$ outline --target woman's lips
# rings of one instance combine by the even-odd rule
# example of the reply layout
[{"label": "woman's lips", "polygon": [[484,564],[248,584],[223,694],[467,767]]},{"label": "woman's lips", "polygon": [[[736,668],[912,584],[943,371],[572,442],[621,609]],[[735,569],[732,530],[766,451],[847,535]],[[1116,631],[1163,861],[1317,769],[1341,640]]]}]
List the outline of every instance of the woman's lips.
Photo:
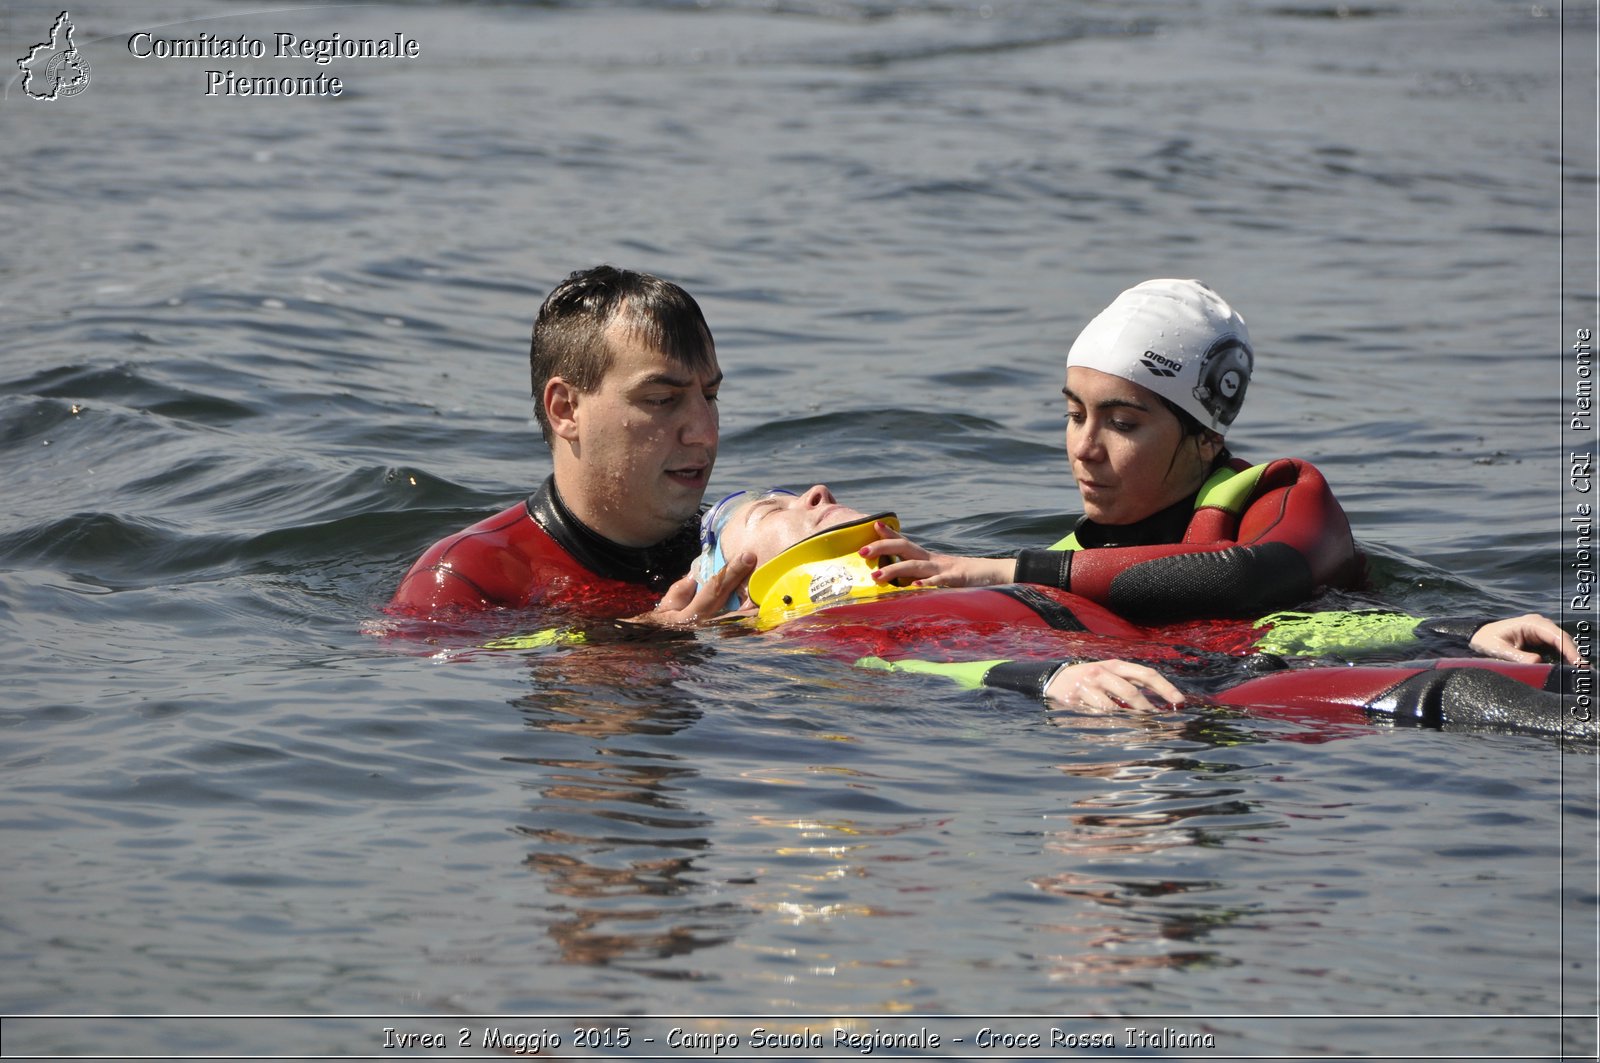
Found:
[{"label": "woman's lips", "polygon": [[835,503],[821,507],[813,513],[813,530],[822,530],[851,523],[863,519],[865,515],[847,506]]}]

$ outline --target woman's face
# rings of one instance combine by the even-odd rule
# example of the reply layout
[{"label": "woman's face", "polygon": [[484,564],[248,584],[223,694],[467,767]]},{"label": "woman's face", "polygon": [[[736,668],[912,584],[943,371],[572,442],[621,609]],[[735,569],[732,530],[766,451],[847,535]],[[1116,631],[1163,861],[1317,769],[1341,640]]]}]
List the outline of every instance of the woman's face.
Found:
[{"label": "woman's face", "polygon": [[737,507],[719,532],[723,555],[731,559],[746,550],[756,553],[758,565],[765,563],[786,549],[820,531],[862,519],[867,515],[838,504],[827,487],[819,484],[797,495],[767,495]]},{"label": "woman's face", "polygon": [[1066,447],[1087,517],[1101,524],[1124,525],[1139,521],[1189,496],[1202,485],[1221,446],[1217,439],[1185,435],[1178,419],[1156,394],[1140,385],[1100,371],[1079,366],[1068,368],[1064,390],[1067,401]]}]

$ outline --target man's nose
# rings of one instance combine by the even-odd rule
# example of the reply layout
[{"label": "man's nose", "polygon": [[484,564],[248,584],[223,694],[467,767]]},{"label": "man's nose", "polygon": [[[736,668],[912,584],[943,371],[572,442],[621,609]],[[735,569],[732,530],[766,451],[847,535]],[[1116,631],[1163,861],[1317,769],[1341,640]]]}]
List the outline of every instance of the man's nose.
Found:
[{"label": "man's nose", "polygon": [[687,444],[713,446],[718,442],[719,426],[719,416],[716,404],[698,395],[692,402],[692,407],[684,424],[681,434],[682,441]]}]

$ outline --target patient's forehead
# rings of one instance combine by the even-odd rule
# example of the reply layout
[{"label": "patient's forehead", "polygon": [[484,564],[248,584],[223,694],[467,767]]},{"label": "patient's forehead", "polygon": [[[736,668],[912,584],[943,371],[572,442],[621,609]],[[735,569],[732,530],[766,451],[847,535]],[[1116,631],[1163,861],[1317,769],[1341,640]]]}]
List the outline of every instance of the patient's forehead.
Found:
[{"label": "patient's forehead", "polygon": [[756,553],[758,563],[765,563],[806,537],[809,532],[795,515],[802,510],[793,494],[764,497],[739,504],[731,514],[722,533],[723,551],[725,556],[744,551]]}]

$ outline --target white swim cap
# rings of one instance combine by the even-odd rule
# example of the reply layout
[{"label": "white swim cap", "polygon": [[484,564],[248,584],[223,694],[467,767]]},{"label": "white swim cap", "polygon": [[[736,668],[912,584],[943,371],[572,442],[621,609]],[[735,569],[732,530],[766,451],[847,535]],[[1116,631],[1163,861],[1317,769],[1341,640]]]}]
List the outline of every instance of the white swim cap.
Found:
[{"label": "white swim cap", "polygon": [[1098,370],[1147,387],[1189,413],[1210,430],[1223,434],[1240,411],[1253,366],[1253,355],[1245,322],[1213,289],[1197,280],[1153,279],[1124,291],[1083,329],[1069,352],[1068,367],[1078,366]]}]

